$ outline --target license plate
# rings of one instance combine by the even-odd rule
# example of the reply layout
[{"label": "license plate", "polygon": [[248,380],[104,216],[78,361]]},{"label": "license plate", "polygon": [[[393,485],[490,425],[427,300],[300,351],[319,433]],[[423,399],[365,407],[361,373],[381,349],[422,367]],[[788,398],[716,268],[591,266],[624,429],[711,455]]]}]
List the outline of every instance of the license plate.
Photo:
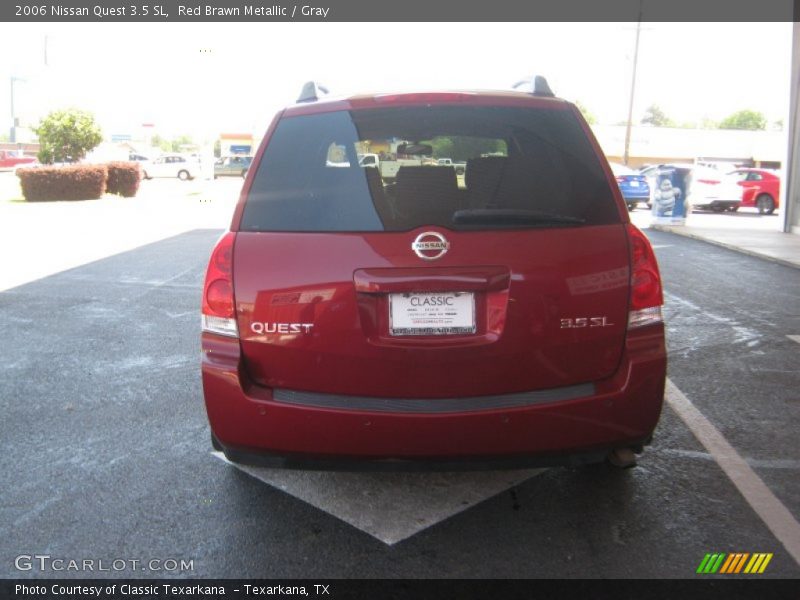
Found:
[{"label": "license plate", "polygon": [[640,185],[638,181],[630,181],[629,183],[630,187],[639,187],[639,185]]},{"label": "license plate", "polygon": [[476,332],[474,294],[470,292],[443,292],[441,293],[419,293],[389,294],[390,334],[394,336],[423,335],[448,335],[471,334]]}]

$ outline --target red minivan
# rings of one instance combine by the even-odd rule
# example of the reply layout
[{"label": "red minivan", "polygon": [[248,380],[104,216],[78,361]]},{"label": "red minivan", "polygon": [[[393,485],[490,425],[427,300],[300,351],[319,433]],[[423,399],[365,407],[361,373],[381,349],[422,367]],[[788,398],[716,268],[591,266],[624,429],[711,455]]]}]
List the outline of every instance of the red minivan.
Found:
[{"label": "red minivan", "polygon": [[666,367],[661,280],[653,251],[646,237],[629,222],[626,206],[607,163],[586,122],[573,104],[552,96],[545,84],[530,92],[446,92],[359,96],[335,100],[319,99],[312,84],[298,102],[276,115],[249,170],[230,228],[217,243],[208,266],[202,302],[202,379],[213,445],[234,462],[318,468],[374,465],[476,466],[483,464],[578,464],[631,456],[650,441],[662,408]]}]

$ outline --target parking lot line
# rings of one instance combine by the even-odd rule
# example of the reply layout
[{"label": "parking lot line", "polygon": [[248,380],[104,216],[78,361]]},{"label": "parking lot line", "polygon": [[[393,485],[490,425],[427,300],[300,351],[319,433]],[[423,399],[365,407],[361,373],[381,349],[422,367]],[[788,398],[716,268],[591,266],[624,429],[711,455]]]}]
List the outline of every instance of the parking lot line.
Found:
[{"label": "parking lot line", "polygon": [[800,343],[800,335],[787,335],[788,338],[798,343]]},{"label": "parking lot line", "polygon": [[211,452],[213,456],[259,480],[323,511],[391,546],[528,480],[546,469],[529,469],[496,471],[432,472],[384,472],[310,471],[256,467],[232,463],[220,452]]},{"label": "parking lot line", "polygon": [[752,508],[775,536],[783,545],[798,565],[800,565],[800,525],[790,512],[777,498],[719,431],[668,378],[666,389],[665,400],[684,422],[693,434],[710,453]]}]

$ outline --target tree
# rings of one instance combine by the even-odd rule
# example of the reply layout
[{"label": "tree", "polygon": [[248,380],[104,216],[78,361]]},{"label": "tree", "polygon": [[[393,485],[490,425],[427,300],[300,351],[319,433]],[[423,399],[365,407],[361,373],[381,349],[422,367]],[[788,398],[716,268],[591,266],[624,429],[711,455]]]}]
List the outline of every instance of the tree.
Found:
[{"label": "tree", "polygon": [[719,129],[752,130],[765,130],[767,123],[766,117],[761,112],[745,109],[734,113],[721,121],[719,125]]},{"label": "tree", "polygon": [[433,149],[433,155],[440,158],[445,157],[451,158],[455,161],[465,161],[468,159],[486,154],[501,153],[506,153],[505,142],[500,140],[463,136],[443,136],[428,141],[431,145]]},{"label": "tree", "polygon": [[646,110],[644,116],[641,120],[642,124],[655,126],[656,127],[673,127],[674,123],[657,104],[651,104]]},{"label": "tree", "polygon": [[576,100],[575,103],[576,106],[580,111],[584,118],[588,124],[593,125],[596,123],[596,118],[594,114],[582,103],[578,100]]},{"label": "tree", "polygon": [[712,119],[704,115],[700,123],[700,129],[715,129],[719,128],[719,123]]},{"label": "tree", "polygon": [[151,137],[150,143],[152,147],[161,149],[163,151],[167,152],[171,151],[171,143],[167,140],[156,134]]},{"label": "tree", "polygon": [[196,146],[193,139],[188,135],[181,135],[171,141],[171,151],[176,152],[185,152],[188,148]]},{"label": "tree", "polygon": [[52,112],[45,117],[34,130],[39,139],[40,149],[38,156],[39,161],[44,164],[51,164],[55,162],[75,162],[85,157],[86,153],[97,147],[102,140],[102,134],[91,113],[77,109],[66,109]]}]

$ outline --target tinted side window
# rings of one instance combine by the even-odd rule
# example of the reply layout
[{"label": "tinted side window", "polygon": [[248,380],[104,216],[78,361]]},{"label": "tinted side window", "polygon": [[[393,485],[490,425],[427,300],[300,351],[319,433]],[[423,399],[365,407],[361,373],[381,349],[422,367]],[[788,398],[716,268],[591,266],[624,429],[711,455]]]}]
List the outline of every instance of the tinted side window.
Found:
[{"label": "tinted side window", "polygon": [[[432,107],[401,107],[339,112],[284,118],[278,125],[267,146],[245,205],[241,229],[255,231],[401,231],[432,224],[453,229],[484,229],[620,223],[620,217],[601,164],[578,121],[570,111],[493,107],[436,106]],[[363,159],[366,154],[378,157],[367,163]]]}]

